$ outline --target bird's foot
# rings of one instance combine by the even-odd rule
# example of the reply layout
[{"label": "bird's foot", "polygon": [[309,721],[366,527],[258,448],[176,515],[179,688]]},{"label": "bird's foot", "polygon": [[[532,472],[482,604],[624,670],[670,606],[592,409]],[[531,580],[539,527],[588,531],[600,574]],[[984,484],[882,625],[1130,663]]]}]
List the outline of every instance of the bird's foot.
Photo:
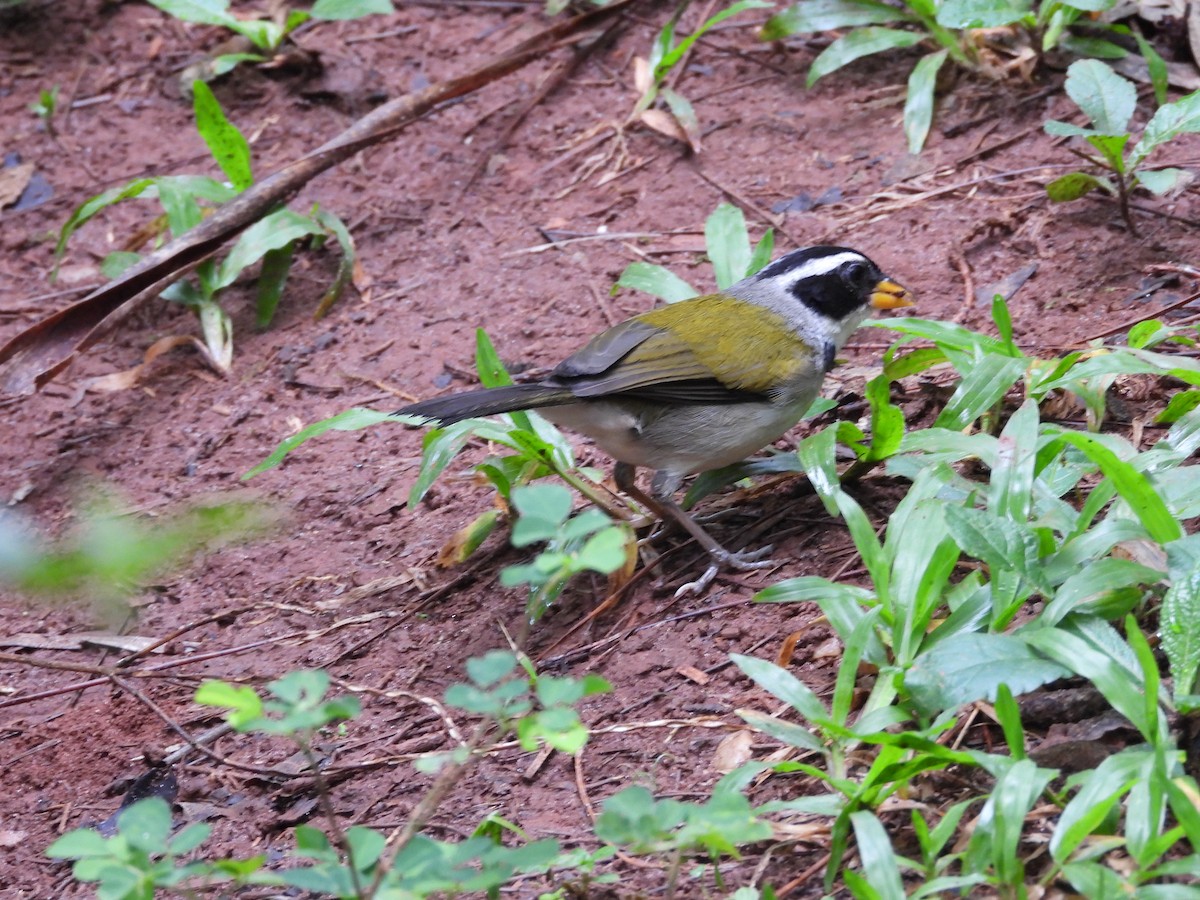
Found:
[{"label": "bird's foot", "polygon": [[699,595],[709,587],[723,565],[740,570],[751,570],[768,568],[777,565],[775,561],[765,557],[772,551],[773,547],[769,545],[752,551],[743,551],[733,552],[720,548],[710,551],[713,561],[698,579],[684,584],[678,588],[674,595],[676,599],[690,595]]},{"label": "bird's foot", "polygon": [[729,551],[722,548],[711,552],[712,557],[719,563],[740,570],[750,570],[768,568],[776,565],[775,561],[767,558],[773,550],[773,545],[766,545],[755,550]]}]

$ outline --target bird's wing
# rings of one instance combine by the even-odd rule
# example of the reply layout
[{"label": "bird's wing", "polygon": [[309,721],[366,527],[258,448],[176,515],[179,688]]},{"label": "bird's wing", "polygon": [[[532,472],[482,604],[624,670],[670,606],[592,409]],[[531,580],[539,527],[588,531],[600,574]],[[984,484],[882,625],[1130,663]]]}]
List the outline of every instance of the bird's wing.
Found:
[{"label": "bird's wing", "polygon": [[652,401],[682,403],[729,403],[768,399],[780,385],[807,376],[810,370],[819,374],[813,352],[770,311],[718,295],[686,301],[689,317],[709,315],[716,321],[736,322],[739,327],[686,339],[678,335],[679,311],[670,306],[646,313],[603,332],[553,370],[549,381],[569,388],[576,397],[591,398],[617,394],[627,397]]}]

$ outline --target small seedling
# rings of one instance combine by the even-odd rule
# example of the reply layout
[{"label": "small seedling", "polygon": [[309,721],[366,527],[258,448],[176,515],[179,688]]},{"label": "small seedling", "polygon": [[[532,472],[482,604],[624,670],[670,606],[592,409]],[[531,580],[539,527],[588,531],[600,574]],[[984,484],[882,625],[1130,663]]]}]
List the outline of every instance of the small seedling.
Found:
[{"label": "small seedling", "polygon": [[631,562],[630,556],[636,554],[636,546],[628,529],[615,525],[600,509],[592,508],[571,516],[572,495],[565,487],[550,482],[515,488],[511,498],[519,516],[513,527],[511,541],[515,548],[545,542],[547,547],[530,563],[508,567],[501,572],[501,584],[508,587],[528,584],[527,614],[531,621],[537,620],[560,594],[570,579],[587,570],[609,575]]},{"label": "small seedling", "polygon": [[[680,40],[675,39],[678,21],[687,4],[679,4],[675,12],[661,30],[652,45],[648,60],[637,59],[636,88],[641,94],[629,117],[629,122],[641,120],[657,130],[671,132],[660,124],[656,116],[668,115],[694,151],[699,153],[701,144],[701,130],[699,120],[690,101],[666,84],[670,74],[683,59],[695,42],[714,26],[748,9],[771,8],[774,4],[765,0],[738,0],[738,2],[708,18],[696,31]],[[659,98],[665,102],[668,113],[652,109]]]},{"label": "small seedling", "polygon": [[[162,298],[186,306],[196,312],[202,329],[204,358],[218,373],[227,374],[233,362],[233,323],[219,301],[221,292],[236,281],[246,269],[261,261],[257,301],[257,324],[264,329],[272,322],[285,287],[296,245],[308,239],[318,246],[332,235],[343,254],[337,276],[317,307],[321,316],[348,285],[354,262],[353,242],[344,224],[335,215],[315,207],[309,216],[285,208],[272,212],[244,232],[222,261],[207,260],[197,265],[195,279],[180,279],[161,293]],[[226,202],[253,184],[251,153],[244,136],[227,118],[209,87],[200,81],[194,83],[194,108],[197,129],[229,183],[204,176],[188,175],[141,178],[93,197],[77,208],[61,229],[56,254],[60,259],[73,232],[108,206],[134,198],[157,198],[165,214],[155,225],[177,237],[200,223],[208,205]],[[119,251],[107,256],[101,267],[112,278],[139,259],[135,252]]]},{"label": "small seedling", "polygon": [[[422,898],[474,892],[493,894],[519,874],[544,874],[555,869],[574,871],[586,880],[607,881],[608,877],[591,878],[596,865],[614,854],[613,848],[562,850],[555,839],[528,841],[521,829],[496,816],[489,816],[467,840],[440,841],[414,831],[391,845],[381,832],[358,825],[343,829],[329,800],[320,762],[312,750],[313,738],[322,728],[355,719],[361,711],[357,696],[326,697],[332,679],[324,670],[294,671],[267,685],[267,698],[251,688],[220,681],[207,681],[196,691],[196,703],[227,709],[226,720],[238,733],[289,738],[297,743],[307,759],[333,839],[318,828],[303,824],[295,829],[296,847],[290,865],[277,871],[266,869],[266,855],[245,859],[188,859],[212,831],[207,823],[191,823],[172,837],[172,810],[165,801],[154,796],[133,804],[117,817],[117,834],[107,838],[91,827],[74,830],[53,843],[46,851],[51,858],[74,860],[73,873],[77,881],[98,883],[98,895],[109,900],[151,900],[161,889],[192,897],[215,885],[242,886],[254,885],[298,888],[319,897],[359,900],[387,896]],[[468,683],[452,685],[446,692],[446,703],[482,717],[479,735],[490,734],[489,746],[513,733],[525,749],[535,751],[544,744],[569,754],[579,752],[589,736],[574,707],[582,699],[612,690],[607,681],[592,674],[579,679],[538,674],[529,660],[501,650],[467,661]],[[483,751],[467,746],[465,754],[442,754],[424,758],[431,772],[452,759],[459,762],[458,779]],[[522,838],[514,848],[500,843],[504,831]]]},{"label": "small seedling", "polygon": [[1134,84],[1097,60],[1080,60],[1069,66],[1066,82],[1067,93],[1089,120],[1090,128],[1057,121],[1046,122],[1045,131],[1056,136],[1083,137],[1100,155],[1074,151],[1104,175],[1083,171],[1072,172],[1052,181],[1046,189],[1051,201],[1062,202],[1077,199],[1098,188],[1118,199],[1122,216],[1132,236],[1138,234],[1130,206],[1130,195],[1139,187],[1159,195],[1178,189],[1192,176],[1180,168],[1155,168],[1144,165],[1153,152],[1182,134],[1200,132],[1200,90],[1175,101],[1159,106],[1130,150],[1128,146],[1132,139],[1129,124],[1136,107],[1137,92]]},{"label": "small seedling", "polygon": [[361,18],[373,14],[390,14],[395,11],[390,0],[316,0],[311,10],[284,9],[279,20],[242,18],[229,12],[229,0],[149,0],[152,5],[182,21],[224,27],[247,39],[260,52],[223,54],[214,58],[208,71],[211,79],[225,74],[242,62],[265,62],[293,30],[310,19],[325,20],[341,20]]},{"label": "small seedling", "polygon": [[[712,266],[717,288],[722,290],[742,279],[756,273],[769,263],[774,250],[774,232],[768,228],[756,245],[751,245],[744,215],[740,208],[724,202],[711,213],[705,222],[705,238],[708,259]],[[613,292],[622,287],[646,292],[671,304],[698,296],[700,292],[688,282],[664,266],[638,261],[628,265],[614,286]]]},{"label": "small seedling", "polygon": [[252,536],[268,529],[271,519],[270,511],[262,505],[242,502],[202,505],[163,513],[156,518],[153,525],[118,510],[114,497],[100,495],[86,503],[77,529],[53,543],[43,542],[13,512],[0,513],[0,584],[30,596],[49,598],[87,598],[109,617],[118,621],[129,614],[126,600],[153,577],[161,575],[203,548]]},{"label": "small seedling", "polygon": [[55,85],[49,89],[41,89],[37,100],[28,104],[28,109],[40,119],[47,133],[54,137],[54,117],[56,113],[59,95],[59,86]]},{"label": "small seedling", "polygon": [[[813,61],[808,74],[808,85],[857,60],[874,54],[932,43],[935,49],[916,63],[908,79],[903,124],[911,154],[921,151],[931,126],[938,74],[947,60],[962,68],[1004,78],[1010,68],[1032,67],[1040,54],[1057,47],[1094,56],[1125,57],[1124,49],[1100,37],[1077,37],[1067,29],[1087,13],[1109,9],[1116,0],[1045,0],[1036,6],[1021,0],[905,0],[901,6],[870,0],[802,0],[771,18],[761,31],[763,40],[778,40],[794,35],[850,28],[849,32],[837,38]],[[977,39],[983,36],[982,29],[1021,28],[1029,45],[1010,62],[998,66],[986,61]],[[1137,35],[1139,45],[1153,72],[1166,69],[1158,55]],[[1116,26],[1106,26],[1113,31],[1129,31]],[[903,24],[909,28],[885,27]]]}]

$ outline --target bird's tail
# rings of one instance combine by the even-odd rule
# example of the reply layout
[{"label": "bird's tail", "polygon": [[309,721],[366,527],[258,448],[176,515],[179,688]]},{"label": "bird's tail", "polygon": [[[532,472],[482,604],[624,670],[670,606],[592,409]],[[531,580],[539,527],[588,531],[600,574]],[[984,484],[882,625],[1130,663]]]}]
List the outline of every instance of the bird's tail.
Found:
[{"label": "bird's tail", "polygon": [[466,392],[421,401],[399,409],[392,415],[409,415],[423,417],[444,426],[470,418],[486,416],[515,411],[561,405],[578,400],[567,388],[538,384],[521,384]]}]

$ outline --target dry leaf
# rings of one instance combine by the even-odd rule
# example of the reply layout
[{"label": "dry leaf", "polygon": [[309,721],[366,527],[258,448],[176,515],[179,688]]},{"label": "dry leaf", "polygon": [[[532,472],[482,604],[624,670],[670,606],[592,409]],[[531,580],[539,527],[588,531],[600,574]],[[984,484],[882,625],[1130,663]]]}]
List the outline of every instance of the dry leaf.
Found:
[{"label": "dry leaf", "polygon": [[1167,554],[1159,544],[1146,540],[1130,540],[1120,542],[1114,546],[1112,553],[1115,558],[1123,558],[1162,572],[1166,572],[1168,568]]},{"label": "dry leaf", "polygon": [[150,346],[145,352],[142,363],[129,369],[90,379],[86,382],[86,389],[95,392],[114,392],[128,389],[136,385],[144,371],[153,361],[163,354],[179,346],[191,344],[208,357],[207,349],[201,341],[193,336],[181,335],[172,335],[160,339]]},{"label": "dry leaf", "polygon": [[4,830],[0,830],[0,848],[7,848],[19,846],[25,839],[28,833],[24,831]]},{"label": "dry leaf", "polygon": [[676,667],[676,672],[699,685],[707,685],[711,680],[709,675],[693,666],[687,665]]},{"label": "dry leaf", "polygon": [[635,57],[633,62],[634,68],[634,87],[636,92],[639,96],[643,96],[653,87],[653,80],[651,70],[647,59],[639,57]]},{"label": "dry leaf", "polygon": [[639,120],[652,129],[668,137],[679,141],[685,144],[690,144],[688,136],[677,120],[666,111],[658,109],[647,109],[640,114]]},{"label": "dry leaf", "polygon": [[0,646],[15,647],[37,650],[78,650],[83,648],[78,635],[57,635],[26,633],[22,632],[8,636],[0,636]]},{"label": "dry leaf", "polygon": [[[7,637],[0,637],[0,646],[7,646],[38,650],[79,650],[96,646],[117,649],[128,652],[137,652],[157,642],[159,638],[134,635],[122,635],[109,632],[92,632],[63,635],[20,633]],[[164,652],[161,647],[154,652]]]},{"label": "dry leaf", "polygon": [[34,170],[34,165],[30,163],[23,163],[5,168],[0,168],[0,209],[16,202],[21,196],[29,182]]},{"label": "dry leaf", "polygon": [[[111,633],[87,633],[78,635],[82,645],[86,647],[92,646],[119,650],[129,653],[138,653],[158,642],[160,638],[136,635],[123,635]],[[163,653],[165,648],[161,646],[151,652]]]},{"label": "dry leaf", "polygon": [[722,774],[728,774],[748,762],[752,756],[753,734],[748,731],[735,731],[724,738],[719,742],[715,751],[710,765],[712,769]]}]

